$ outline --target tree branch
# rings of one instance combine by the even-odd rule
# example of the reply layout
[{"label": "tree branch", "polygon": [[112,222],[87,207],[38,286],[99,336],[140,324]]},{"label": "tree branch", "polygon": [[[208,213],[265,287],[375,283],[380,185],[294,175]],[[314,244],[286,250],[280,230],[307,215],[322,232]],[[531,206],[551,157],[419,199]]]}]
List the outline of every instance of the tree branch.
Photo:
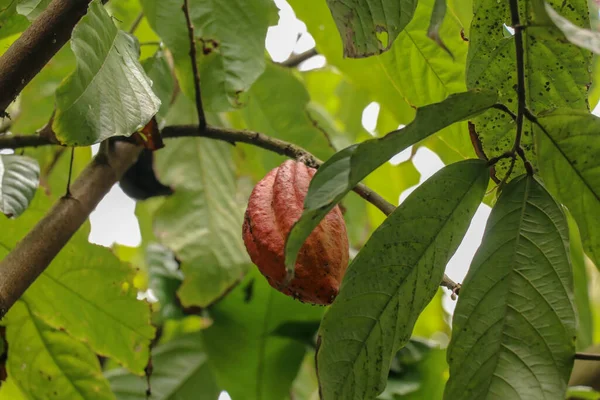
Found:
[{"label": "tree branch", "polygon": [[596,361],[600,361],[600,354],[590,353],[579,353],[579,352],[575,354],[575,359],[580,360]]},{"label": "tree branch", "polygon": [[37,147],[51,145],[57,145],[57,143],[52,142],[46,138],[38,135],[4,135],[0,134],[0,149],[15,149],[29,147]]},{"label": "tree branch", "polygon": [[53,0],[48,6],[10,47],[0,58],[0,117],[5,116],[7,107],[31,80],[63,46],[69,40],[72,31],[76,24],[86,13],[90,0]]},{"label": "tree branch", "polygon": [[296,67],[305,61],[319,54],[318,53],[315,47],[311,49],[306,51],[302,53],[296,54],[291,55],[288,59],[278,64],[287,67],[292,68]]},{"label": "tree branch", "polygon": [[200,83],[200,78],[197,63],[197,58],[195,40],[194,28],[190,17],[188,0],[184,0],[182,10],[185,15],[190,45],[190,51],[189,53],[192,66],[194,81],[195,96],[196,108],[199,121],[198,131],[202,131],[206,126],[206,120],[202,103]]},{"label": "tree branch", "polygon": [[52,208],[0,263],[0,318],[2,318],[11,307],[22,295],[25,291],[46,268],[54,258],[85,221],[100,201],[123,174],[135,162],[142,148],[129,143],[116,142],[108,154],[99,153],[80,175],[71,187],[71,197],[62,197]]},{"label": "tree branch", "polygon": [[[529,174],[533,174],[533,169],[531,165],[527,160],[524,152],[521,146],[524,116],[526,108],[525,76],[524,55],[523,36],[522,32],[524,28],[520,21],[519,8],[518,0],[510,0],[511,21],[514,32],[517,74],[517,100],[516,129],[516,134],[512,152],[514,156],[512,163],[513,167],[516,155],[519,155],[523,161],[526,169]],[[512,171],[512,166],[510,169]]]},{"label": "tree branch", "polygon": [[[259,132],[218,127],[207,125],[204,130],[199,131],[197,125],[177,125],[164,127],[161,134],[164,139],[186,137],[204,137],[231,143],[244,143],[259,147],[290,158],[298,160],[317,169],[323,162],[306,150],[291,143],[265,135]],[[388,202],[378,194],[363,184],[358,184],[353,190],[361,197],[375,206],[386,215],[390,215],[395,210],[395,206]],[[31,136],[16,136],[0,137],[0,148],[17,148],[23,146],[14,146],[20,144],[26,144],[32,146],[39,146],[55,144],[42,137],[33,135]],[[441,285],[452,291],[454,295],[458,294],[461,286],[445,275]],[[0,271],[0,279],[2,279],[1,270]]]}]

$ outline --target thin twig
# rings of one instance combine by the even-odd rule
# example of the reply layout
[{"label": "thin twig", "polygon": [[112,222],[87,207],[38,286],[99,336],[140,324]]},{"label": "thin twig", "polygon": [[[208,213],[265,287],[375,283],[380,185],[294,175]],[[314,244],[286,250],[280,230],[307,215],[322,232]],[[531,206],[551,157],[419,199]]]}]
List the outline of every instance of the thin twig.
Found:
[{"label": "thin twig", "polygon": [[278,64],[286,67],[293,68],[298,66],[305,61],[313,57],[319,55],[315,47],[311,49],[301,53],[292,55],[286,60]]},{"label": "thin twig", "polygon": [[0,149],[15,149],[29,147],[35,147],[51,145],[57,145],[46,138],[38,135],[0,135]]},{"label": "thin twig", "polygon": [[600,361],[600,354],[588,353],[579,353],[579,352],[575,354],[575,359],[580,360],[596,361]]},{"label": "thin twig", "polygon": [[131,34],[134,34],[139,25],[143,19],[144,17],[144,13],[142,12],[140,12],[132,24],[129,30],[130,35]]},{"label": "thin twig", "polygon": [[203,131],[206,126],[206,121],[202,103],[200,83],[200,78],[197,63],[197,56],[196,52],[194,28],[190,18],[188,0],[184,0],[182,10],[185,15],[190,45],[190,51],[189,53],[192,65],[192,69],[194,78],[194,83],[196,106],[199,122],[199,131]]}]

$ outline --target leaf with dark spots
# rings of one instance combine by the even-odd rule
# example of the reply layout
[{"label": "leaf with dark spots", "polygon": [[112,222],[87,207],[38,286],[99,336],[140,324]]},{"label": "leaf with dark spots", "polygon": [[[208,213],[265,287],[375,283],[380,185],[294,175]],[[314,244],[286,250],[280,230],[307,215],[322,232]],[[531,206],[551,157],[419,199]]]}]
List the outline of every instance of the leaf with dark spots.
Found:
[{"label": "leaf with dark spots", "polygon": [[338,296],[324,317],[320,331],[321,345],[317,354],[318,372],[322,399],[360,399],[373,398],[384,389],[392,358],[396,352],[405,345],[411,334],[417,318],[434,296],[442,279],[446,264],[460,243],[485,192],[489,179],[489,173],[485,160],[467,160],[445,167],[416,189],[385,221],[373,234],[348,268]]}]

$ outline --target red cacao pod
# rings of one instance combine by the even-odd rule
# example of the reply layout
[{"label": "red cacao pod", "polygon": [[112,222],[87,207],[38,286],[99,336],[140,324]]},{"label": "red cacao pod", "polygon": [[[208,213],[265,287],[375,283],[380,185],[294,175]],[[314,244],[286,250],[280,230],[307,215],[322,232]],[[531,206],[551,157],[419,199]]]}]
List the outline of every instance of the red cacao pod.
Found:
[{"label": "red cacao pod", "polygon": [[251,194],[245,216],[243,228],[243,238],[248,252],[253,262],[266,278],[271,286],[285,294],[308,303],[323,305],[330,304],[338,293],[341,281],[348,265],[349,247],[344,219],[338,206],[331,210],[310,235],[299,252],[295,269],[295,275],[288,285],[284,285],[286,274],[284,259],[285,241],[293,225],[301,216],[305,197],[311,180],[316,170],[296,161],[288,160],[268,173],[256,186]]}]

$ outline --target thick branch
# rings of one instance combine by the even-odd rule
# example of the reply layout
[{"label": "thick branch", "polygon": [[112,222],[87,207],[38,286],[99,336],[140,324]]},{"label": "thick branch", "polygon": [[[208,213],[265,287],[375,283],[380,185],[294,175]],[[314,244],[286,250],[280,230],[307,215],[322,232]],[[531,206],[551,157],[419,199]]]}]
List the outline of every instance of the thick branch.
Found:
[{"label": "thick branch", "polygon": [[141,148],[130,143],[116,142],[108,154],[99,153],[71,186],[71,197],[63,197],[52,208],[0,263],[0,317],[3,317],[10,308],[22,295],[25,291],[46,268],[84,222],[100,201],[128,168],[134,163],[138,156]]},{"label": "thick branch", "polygon": [[69,39],[73,28],[86,12],[90,0],[53,0],[48,6],[0,58],[0,116],[4,115],[7,107],[30,81]]}]

